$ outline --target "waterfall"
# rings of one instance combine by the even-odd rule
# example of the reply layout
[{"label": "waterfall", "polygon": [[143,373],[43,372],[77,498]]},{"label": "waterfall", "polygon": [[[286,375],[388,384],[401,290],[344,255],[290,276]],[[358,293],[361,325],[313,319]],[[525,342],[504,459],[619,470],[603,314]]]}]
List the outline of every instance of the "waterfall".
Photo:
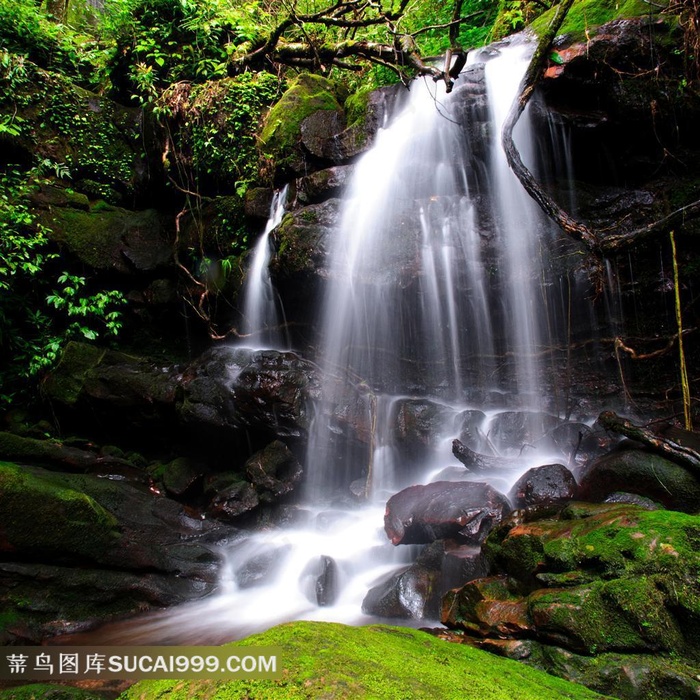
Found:
[{"label": "waterfall", "polygon": [[280,328],[280,317],[276,295],[270,276],[269,267],[272,251],[271,233],[281,222],[285,212],[288,187],[284,186],[281,190],[275,191],[271,204],[269,216],[264,230],[252,252],[250,265],[246,276],[242,295],[244,299],[242,333],[252,338],[252,346],[268,348],[281,348],[285,346],[285,340]]},{"label": "waterfall", "polygon": [[[331,283],[322,314],[320,363],[328,378],[309,447],[308,480],[312,497],[371,471],[371,482],[387,485],[387,479],[376,471],[380,465],[395,474],[401,471],[386,458],[386,443],[379,461],[372,444],[364,467],[336,450],[337,438],[328,417],[352,399],[348,392],[362,386],[375,397],[367,405],[374,431],[392,431],[377,424],[376,406],[387,402],[383,397],[406,394],[449,403],[455,408],[510,408],[538,412],[546,405],[540,357],[558,330],[548,290],[548,222],[509,169],[500,141],[501,128],[529,60],[533,46],[526,43],[502,48],[499,56],[484,63],[472,62],[471,71],[449,96],[428,78],[415,81],[403,107],[357,165],[346,199],[342,221],[331,247]],[[533,159],[526,111],[514,136],[526,162]],[[478,93],[488,103],[488,110],[465,110],[464,104]],[[484,133],[488,146],[464,138],[470,132]],[[410,480],[408,475],[390,484],[395,488]]]},{"label": "waterfall", "polygon": [[[531,45],[503,46],[498,57],[474,57],[450,96],[429,78],[416,80],[387,127],[379,131],[374,146],[357,162],[345,199],[341,222],[330,242],[331,261],[326,299],[319,313],[318,364],[324,377],[310,432],[306,463],[307,489],[295,524],[269,528],[232,543],[226,552],[220,593],[208,600],[168,612],[159,629],[160,641],[230,639],[291,619],[318,619],[351,623],[372,621],[361,609],[368,590],[416,557],[410,546],[392,547],[384,532],[382,519],[387,498],[408,484],[471,478],[463,467],[455,468],[450,446],[453,438],[470,439],[475,449],[486,452],[493,447],[508,455],[511,408],[541,423],[548,392],[542,348],[556,341],[566,344],[561,318],[572,305],[571,294],[548,269],[552,229],[509,170],[500,146],[500,127],[527,65]],[[246,295],[246,331],[258,334],[276,325],[271,285],[266,270],[270,233],[282,212],[284,193],[279,194],[265,232],[254,251]],[[534,160],[525,112],[514,136],[526,162]],[[541,449],[527,466],[562,460]],[[491,482],[506,493],[519,474]],[[349,422],[366,426],[351,439],[343,432]],[[411,424],[418,425],[417,439],[406,432]],[[402,620],[402,624],[425,624],[426,620]],[[121,644],[131,640],[122,630]],[[183,636],[182,628],[199,630]]]}]

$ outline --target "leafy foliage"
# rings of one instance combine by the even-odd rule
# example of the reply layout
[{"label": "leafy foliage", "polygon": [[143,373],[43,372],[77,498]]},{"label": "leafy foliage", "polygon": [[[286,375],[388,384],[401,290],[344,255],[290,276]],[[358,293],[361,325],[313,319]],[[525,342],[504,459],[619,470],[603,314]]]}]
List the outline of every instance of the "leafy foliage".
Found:
[{"label": "leafy foliage", "polygon": [[0,0],[0,48],[28,59],[42,67],[60,71],[70,75],[79,75],[87,70],[91,57],[84,44],[70,27],[54,23],[37,10],[36,2],[32,0]]},{"label": "leafy foliage", "polygon": [[10,401],[13,393],[26,389],[26,383],[55,362],[64,344],[72,338],[94,339],[118,335],[122,324],[121,307],[126,301],[118,290],[89,290],[87,279],[64,272],[60,274],[60,257],[49,241],[49,231],[37,221],[29,206],[29,195],[38,182],[44,179],[47,166],[55,172],[66,174],[62,166],[48,162],[41,165],[28,174],[11,167],[0,177],[0,348],[3,357],[0,364],[1,402]]},{"label": "leafy foliage", "polygon": [[200,82],[226,77],[228,59],[235,50],[259,38],[264,27],[269,24],[269,16],[256,2],[230,3],[223,0],[107,0],[101,26],[102,39],[111,43],[112,48],[107,51],[107,64],[118,87],[126,88],[143,103],[154,103],[164,88],[180,81]]},{"label": "leafy foliage", "polygon": [[258,161],[256,137],[263,113],[281,94],[284,85],[276,77],[267,73],[246,73],[237,77],[195,85],[180,82],[165,91],[159,103],[162,115],[170,115],[169,125],[172,141],[174,162],[168,162],[172,167],[174,179],[185,189],[197,189],[203,185],[211,191],[235,192],[242,197],[248,184],[258,176]]}]

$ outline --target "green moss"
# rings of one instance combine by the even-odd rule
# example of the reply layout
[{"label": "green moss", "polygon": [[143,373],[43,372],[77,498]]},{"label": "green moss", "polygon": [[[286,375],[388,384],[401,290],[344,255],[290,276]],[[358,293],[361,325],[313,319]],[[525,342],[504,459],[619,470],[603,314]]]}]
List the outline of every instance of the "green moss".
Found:
[{"label": "green moss", "polygon": [[569,571],[577,568],[592,569],[607,577],[653,573],[663,569],[670,573],[676,571],[691,572],[695,575],[700,575],[700,554],[697,550],[695,536],[700,520],[696,516],[670,511],[649,511],[633,506],[601,506],[587,518],[579,520],[552,522],[546,526],[541,536],[548,567],[561,571]]},{"label": "green moss", "polygon": [[[230,194],[235,192],[242,196],[249,183],[257,180],[259,167],[256,136],[264,112],[278,96],[283,86],[278,78],[268,73],[246,73],[237,77],[193,86],[187,104],[183,109],[184,122],[176,133],[177,146],[184,154],[191,155],[192,173],[200,185],[219,194]],[[182,167],[182,158],[177,162],[177,167]]]},{"label": "green moss", "polygon": [[132,196],[142,148],[138,111],[125,108],[79,87],[65,76],[48,72],[26,61],[22,66],[24,81],[15,89],[0,95],[0,114],[15,114],[24,127],[20,138],[22,144],[33,153],[37,161],[46,160],[60,172],[61,177],[70,177],[78,190],[81,182],[88,183],[86,194],[93,195],[98,189],[115,197]]},{"label": "green moss", "polygon": [[94,693],[90,691],[68,686],[36,683],[13,688],[6,689],[0,691],[0,700],[104,700],[104,696],[98,693]]},{"label": "green moss", "polygon": [[588,654],[614,651],[689,652],[675,620],[665,605],[665,597],[658,589],[653,578],[642,577],[599,581],[573,589],[542,589],[531,594],[527,600],[532,618],[537,622],[541,635],[555,642],[561,637],[568,639],[566,646]]},{"label": "green moss", "polygon": [[334,83],[320,76],[309,74],[301,74],[268,113],[260,137],[260,146],[264,153],[275,161],[278,168],[282,168],[290,164],[294,156],[294,151],[300,139],[300,130],[303,120],[318,110],[342,111],[338,98],[338,88]]},{"label": "green moss", "polygon": [[366,118],[369,98],[374,89],[371,85],[361,88],[348,97],[344,105],[348,126],[350,127],[362,124]]},{"label": "green moss", "polygon": [[298,622],[280,626],[230,646],[245,646],[280,645],[283,649],[283,679],[276,681],[161,681],[139,682],[121,695],[121,700],[182,700],[205,697],[209,700],[230,700],[256,698],[293,700],[304,698],[365,698],[393,700],[404,698],[431,700],[541,700],[545,698],[594,698],[600,696],[582,687],[566,682],[512,661],[495,657],[468,647],[443,641],[416,630],[378,625],[355,628],[332,623]]},{"label": "green moss", "polygon": [[275,264],[287,274],[307,271],[313,268],[312,257],[317,248],[318,238],[318,233],[313,224],[316,220],[316,216],[309,212],[303,212],[297,219],[292,213],[285,216],[276,233],[278,249]]},{"label": "green moss", "polygon": [[95,269],[126,269],[124,257],[122,253],[125,239],[146,236],[155,243],[158,243],[161,227],[159,214],[153,209],[135,212],[115,207],[109,209],[102,206],[95,210],[83,211],[67,208],[55,208],[41,215],[41,221],[51,229],[51,238],[64,246],[82,262]]},{"label": "green moss", "polygon": [[67,406],[73,406],[77,401],[81,393],[88,373],[100,364],[105,354],[106,350],[84,343],[80,343],[72,341],[67,344],[56,367],[45,382],[45,390],[48,397]]},{"label": "green moss", "polygon": [[39,476],[33,469],[6,462],[0,462],[0,520],[2,527],[0,541],[6,551],[20,550],[24,554],[42,555],[47,554],[59,559],[64,556],[92,559],[99,559],[107,548],[114,546],[119,538],[116,519],[90,496],[57,483],[49,476]]},{"label": "green moss", "polygon": [[[570,35],[573,40],[584,40],[589,36],[595,33],[593,30],[602,25],[619,18],[629,18],[650,15],[650,4],[641,0],[578,0],[572,6],[565,19],[559,33]],[[529,28],[540,35],[547,27],[553,16],[555,9],[551,9],[533,21]]]}]

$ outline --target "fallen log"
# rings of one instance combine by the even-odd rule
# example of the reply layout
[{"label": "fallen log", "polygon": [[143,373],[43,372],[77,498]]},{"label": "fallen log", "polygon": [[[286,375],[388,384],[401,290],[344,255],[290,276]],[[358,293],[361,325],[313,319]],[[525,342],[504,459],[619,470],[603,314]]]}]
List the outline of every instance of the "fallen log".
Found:
[{"label": "fallen log", "polygon": [[452,453],[465,467],[471,471],[482,473],[486,472],[493,473],[499,471],[512,471],[522,469],[524,464],[521,460],[512,458],[495,457],[478,453],[472,450],[458,439],[454,439],[452,445]]},{"label": "fallen log", "polygon": [[700,475],[700,453],[689,447],[682,445],[675,441],[657,434],[642,426],[637,426],[630,421],[619,416],[612,411],[603,411],[598,418],[598,422],[606,429],[639,442],[646,446],[653,451]]}]

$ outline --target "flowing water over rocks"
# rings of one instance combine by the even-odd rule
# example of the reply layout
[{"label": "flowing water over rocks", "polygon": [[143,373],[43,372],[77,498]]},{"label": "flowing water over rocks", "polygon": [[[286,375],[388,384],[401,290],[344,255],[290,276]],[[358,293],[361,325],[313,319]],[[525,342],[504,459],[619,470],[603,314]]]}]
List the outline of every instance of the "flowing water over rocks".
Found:
[{"label": "flowing water over rocks", "polygon": [[[371,148],[349,171],[338,171],[329,179],[331,195],[346,185],[339,216],[323,217],[324,239],[311,242],[308,259],[322,251],[317,272],[325,291],[320,309],[315,364],[278,350],[220,349],[182,374],[178,415],[192,425],[269,432],[269,439],[291,440],[293,454],[281,443],[272,443],[251,458],[246,480],[211,488],[210,514],[234,521],[303,488],[302,505],[282,505],[256,535],[237,534],[219,550],[222,558],[220,592],[209,598],[113,632],[122,640],[149,637],[170,642],[236,638],[287,619],[320,619],[356,623],[374,616],[396,617],[417,625],[438,614],[436,592],[486,573],[477,545],[511,510],[505,495],[524,470],[544,464],[575,461],[581,441],[577,428],[564,435],[552,389],[558,378],[542,361],[543,349],[564,341],[568,330],[560,324],[564,306],[572,304],[572,284],[563,292],[547,255],[554,233],[508,169],[500,147],[499,130],[532,48],[524,42],[501,47],[500,56],[475,56],[450,97],[432,81],[416,80]],[[271,270],[292,249],[283,242],[288,229],[319,222],[317,211],[338,207],[333,199],[313,204],[324,178],[305,177],[297,182],[298,209],[280,223],[285,193],[277,193],[267,226],[251,259],[245,296],[245,330],[272,347],[283,343],[271,330],[279,324]],[[456,439],[506,466],[491,473],[455,466],[451,443]],[[531,137],[525,123],[515,136],[527,159]],[[295,457],[306,444],[303,487],[297,487],[300,471]],[[409,543],[432,543],[413,565],[418,551]],[[276,462],[263,456],[271,450],[282,455]],[[389,498],[385,532],[382,528],[384,505]]]}]

